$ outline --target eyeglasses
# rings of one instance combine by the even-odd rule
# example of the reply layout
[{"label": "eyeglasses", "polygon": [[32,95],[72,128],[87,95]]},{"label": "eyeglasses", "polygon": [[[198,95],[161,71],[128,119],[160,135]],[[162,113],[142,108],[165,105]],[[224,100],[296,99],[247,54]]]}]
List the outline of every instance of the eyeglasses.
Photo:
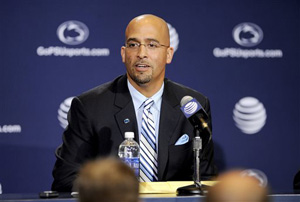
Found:
[{"label": "eyeglasses", "polygon": [[136,42],[126,42],[128,43],[124,46],[130,50],[138,50],[142,44],[143,45],[144,45],[147,50],[156,50],[161,47],[164,47],[169,48],[169,46],[163,45],[157,42],[155,42],[151,41],[151,42],[144,44]]}]

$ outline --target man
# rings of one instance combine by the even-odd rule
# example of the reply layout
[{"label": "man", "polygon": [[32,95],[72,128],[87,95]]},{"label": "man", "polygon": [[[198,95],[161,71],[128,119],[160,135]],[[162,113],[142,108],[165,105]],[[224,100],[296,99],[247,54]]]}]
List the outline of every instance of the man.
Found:
[{"label": "man", "polygon": [[[126,67],[126,75],[121,76],[110,82],[99,86],[73,99],[68,116],[69,124],[63,135],[63,144],[56,151],[57,160],[53,171],[54,181],[51,189],[59,191],[71,191],[79,166],[87,160],[100,156],[112,155],[117,156],[119,144],[124,140],[124,132],[129,131],[134,131],[136,141],[140,143],[141,151],[140,181],[149,181],[192,180],[193,170],[193,155],[192,142],[194,134],[192,126],[180,110],[180,100],[187,95],[194,97],[199,101],[209,115],[208,123],[211,128],[211,121],[209,100],[201,94],[195,91],[165,78],[165,65],[171,63],[174,51],[170,44],[169,31],[165,20],[153,15],[142,15],[133,19],[128,25],[125,32],[125,45],[121,49],[122,60]],[[201,169],[203,179],[207,179],[216,174],[216,169],[213,162],[213,143],[204,137],[203,144],[206,151],[201,157]],[[153,143],[145,142],[151,136]]]},{"label": "man", "polygon": [[105,159],[99,159],[86,163],[82,168],[79,173],[79,175],[75,182],[76,189],[79,193],[79,202],[139,202],[139,183],[132,169],[125,164],[119,160],[112,158],[107,158]]},{"label": "man", "polygon": [[210,188],[207,195],[206,202],[268,202],[269,200],[267,195],[269,190],[256,178],[252,176],[246,174],[240,170],[233,170],[224,173],[217,178],[218,183]]}]

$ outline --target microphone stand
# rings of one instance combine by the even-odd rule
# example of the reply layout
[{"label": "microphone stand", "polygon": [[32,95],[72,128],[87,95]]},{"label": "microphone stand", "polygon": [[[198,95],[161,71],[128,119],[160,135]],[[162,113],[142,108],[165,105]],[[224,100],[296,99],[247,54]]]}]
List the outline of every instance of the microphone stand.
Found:
[{"label": "microphone stand", "polygon": [[207,189],[207,186],[201,184],[201,180],[200,163],[200,152],[202,148],[202,140],[200,136],[200,129],[196,126],[194,130],[195,130],[195,134],[196,134],[193,140],[194,161],[194,184],[182,187],[179,187],[177,190],[177,195],[181,196],[194,195],[204,195],[205,189]]}]

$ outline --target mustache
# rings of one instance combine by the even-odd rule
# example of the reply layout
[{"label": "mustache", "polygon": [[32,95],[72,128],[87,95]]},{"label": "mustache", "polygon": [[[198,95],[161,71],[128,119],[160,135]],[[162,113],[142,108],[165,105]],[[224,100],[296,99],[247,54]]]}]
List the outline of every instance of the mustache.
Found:
[{"label": "mustache", "polygon": [[148,62],[143,60],[141,60],[134,63],[135,66],[140,65],[145,65],[150,66],[152,65]]}]

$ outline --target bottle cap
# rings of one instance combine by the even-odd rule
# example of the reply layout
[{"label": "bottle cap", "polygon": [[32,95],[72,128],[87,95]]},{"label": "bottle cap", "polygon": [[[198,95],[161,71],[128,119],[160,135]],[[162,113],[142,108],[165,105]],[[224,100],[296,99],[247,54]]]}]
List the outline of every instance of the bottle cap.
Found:
[{"label": "bottle cap", "polygon": [[134,138],[134,132],[125,132],[125,138]]}]

